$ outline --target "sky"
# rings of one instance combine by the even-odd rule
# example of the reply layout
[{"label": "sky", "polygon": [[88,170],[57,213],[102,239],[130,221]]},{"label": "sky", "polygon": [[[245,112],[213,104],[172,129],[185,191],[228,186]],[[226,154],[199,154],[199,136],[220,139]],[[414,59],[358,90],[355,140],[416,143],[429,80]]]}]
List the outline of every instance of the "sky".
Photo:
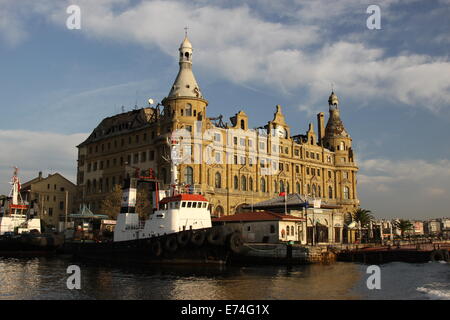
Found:
[{"label": "sky", "polygon": [[[0,0],[0,193],[8,193],[12,166],[19,166],[22,182],[35,177],[41,171],[45,174],[59,172],[75,182],[77,152],[76,145],[80,144],[103,118],[144,105],[149,98],[160,101],[167,95],[178,71],[178,47],[183,39],[185,25],[193,46],[193,69],[204,96],[209,102],[208,117],[223,115],[226,120],[242,109],[249,116],[250,126],[261,126],[272,120],[276,105],[280,104],[293,134],[305,134],[311,121],[317,129],[316,114],[322,111],[328,116],[327,101],[332,85],[340,101],[341,117],[352,138],[359,169],[357,191],[362,207],[372,210],[375,217],[419,219],[450,216],[450,18],[450,0],[363,0],[329,1],[325,0],[247,1],[222,0],[160,1],[116,0]],[[78,5],[81,11],[81,29],[67,29],[68,5]],[[366,11],[369,5],[379,5],[381,29],[368,29],[366,21],[372,15]]]}]

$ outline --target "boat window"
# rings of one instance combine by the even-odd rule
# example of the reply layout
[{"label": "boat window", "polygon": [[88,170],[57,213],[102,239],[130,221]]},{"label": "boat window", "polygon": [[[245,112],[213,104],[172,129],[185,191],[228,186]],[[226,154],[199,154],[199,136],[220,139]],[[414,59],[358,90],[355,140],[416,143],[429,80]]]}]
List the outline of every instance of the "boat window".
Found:
[{"label": "boat window", "polygon": [[182,202],[182,207],[186,207],[186,202]]},{"label": "boat window", "polygon": [[196,204],[198,203],[194,202],[192,204],[193,209],[194,208],[196,208]]},{"label": "boat window", "polygon": [[206,208],[207,207],[207,203],[205,202],[203,202],[203,208]]},{"label": "boat window", "polygon": [[188,202],[187,205],[188,208],[191,208],[192,203],[190,202]]},{"label": "boat window", "polygon": [[174,204],[174,208],[177,209],[181,208],[180,207],[180,202],[175,202]]},{"label": "boat window", "polygon": [[198,208],[201,208],[202,205],[201,202],[198,202],[197,205]]}]

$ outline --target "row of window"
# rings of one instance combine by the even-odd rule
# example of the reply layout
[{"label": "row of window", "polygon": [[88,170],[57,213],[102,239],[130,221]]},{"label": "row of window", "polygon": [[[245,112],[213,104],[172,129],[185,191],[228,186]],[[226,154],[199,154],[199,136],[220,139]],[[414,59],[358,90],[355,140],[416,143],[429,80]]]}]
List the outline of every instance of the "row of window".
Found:
[{"label": "row of window", "polygon": [[[117,139],[112,142],[103,143],[100,145],[98,144],[94,146],[89,146],[88,150],[88,154],[91,154],[101,152],[109,151],[113,149],[117,149],[119,146],[119,140]],[[126,143],[126,141],[128,145],[148,142],[148,137],[147,133],[142,133],[144,134],[137,134],[133,136],[128,136],[128,139],[122,138],[120,140],[120,147],[124,147]],[[155,137],[155,131],[151,132],[151,139],[153,140]]]},{"label": "row of window", "polygon": [[[241,176],[240,182],[238,176],[233,176],[233,187],[235,190],[246,191],[254,191],[253,181],[252,177]],[[291,193],[289,182],[282,180],[279,181],[274,181],[273,190],[274,193],[283,192]],[[321,186],[316,184],[307,184],[306,188],[307,194],[316,197],[322,197],[322,193]],[[215,188],[222,188],[222,178],[220,173],[216,171],[214,184]],[[266,192],[270,192],[266,186],[266,179],[261,177],[260,182],[260,191],[265,193]],[[350,193],[349,187],[344,187],[343,192],[343,199],[349,199]],[[330,185],[328,188],[328,198],[332,199],[336,197],[333,192],[333,189]],[[301,194],[301,185],[298,181],[295,186],[295,192]],[[191,177],[190,172],[186,177]]]},{"label": "row of window", "polygon": [[114,167],[118,166],[122,166],[125,164],[125,160],[129,165],[136,164],[146,162],[147,160],[152,161],[155,159],[155,150],[150,150],[148,151],[144,151],[137,153],[127,155],[126,159],[123,157],[104,160],[92,162],[87,164],[87,172],[102,170],[106,168]]},{"label": "row of window", "polygon": [[206,202],[185,201],[180,201],[182,202],[175,201],[177,202],[171,202],[163,204],[162,208],[163,210],[172,209],[180,209],[180,205],[181,203],[181,208],[196,208],[198,209],[203,208],[203,209],[207,208],[208,203]]}]

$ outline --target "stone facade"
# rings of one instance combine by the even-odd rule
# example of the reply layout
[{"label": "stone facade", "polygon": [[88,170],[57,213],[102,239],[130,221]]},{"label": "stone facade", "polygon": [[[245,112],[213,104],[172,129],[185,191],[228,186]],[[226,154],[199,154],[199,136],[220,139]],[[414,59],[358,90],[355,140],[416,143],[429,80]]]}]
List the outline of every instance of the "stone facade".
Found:
[{"label": "stone facade", "polygon": [[98,211],[101,201],[116,184],[120,184],[127,175],[133,174],[133,168],[154,169],[163,185],[167,185],[170,180],[170,168],[166,160],[169,156],[167,138],[176,132],[182,142],[181,152],[182,162],[179,167],[179,181],[203,193],[212,204],[211,211],[214,216],[233,214],[240,211],[242,206],[273,198],[278,192],[298,193],[324,199],[328,203],[342,206],[345,212],[353,211],[359,204],[356,187],[356,174],[358,170],[352,147],[352,140],[344,127],[340,117],[339,101],[333,91],[328,102],[330,115],[326,127],[323,111],[317,115],[318,125],[317,134],[312,123],[305,134],[293,135],[284,117],[281,107],[277,106],[272,120],[256,129],[249,128],[247,115],[242,110],[230,119],[232,123],[223,123],[221,117],[207,118],[208,102],[203,96],[192,71],[192,46],[186,37],[180,48],[180,70],[168,96],[157,106],[135,110],[104,119],[86,140],[78,146],[78,175],[79,199],[90,206],[93,211]]},{"label": "stone facade", "polygon": [[77,189],[76,185],[58,173],[48,175],[45,179],[40,172],[36,178],[21,185],[21,195],[23,199],[31,203],[36,203],[38,217],[42,219],[47,225],[52,226],[59,230],[60,222],[63,222],[65,218],[66,208],[69,215],[74,212],[74,198],[77,193]]}]

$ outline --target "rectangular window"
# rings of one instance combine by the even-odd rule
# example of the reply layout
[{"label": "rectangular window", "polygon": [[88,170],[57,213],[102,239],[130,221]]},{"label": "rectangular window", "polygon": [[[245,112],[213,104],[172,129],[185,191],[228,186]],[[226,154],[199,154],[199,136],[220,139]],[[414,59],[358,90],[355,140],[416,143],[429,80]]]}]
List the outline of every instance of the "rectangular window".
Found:
[{"label": "rectangular window", "polygon": [[139,154],[137,153],[135,154],[134,155],[134,164],[137,164],[139,161]]},{"label": "rectangular window", "polygon": [[147,156],[147,153],[145,152],[141,152],[141,162],[145,162],[147,159],[146,160]]},{"label": "rectangular window", "polygon": [[182,202],[182,207],[186,207],[186,202]]},{"label": "rectangular window", "polygon": [[187,202],[187,208],[191,208],[192,204],[192,202]]},{"label": "rectangular window", "polygon": [[155,154],[154,150],[151,150],[150,153],[150,159],[152,162],[155,158]]},{"label": "rectangular window", "polygon": [[241,146],[245,146],[245,138],[241,138],[240,140],[240,144]]},{"label": "rectangular window", "polygon": [[64,208],[64,202],[62,201],[60,201],[59,206],[60,210],[63,210]]},{"label": "rectangular window", "polygon": [[215,133],[214,136],[214,141],[220,142],[221,140],[221,134],[219,133]]},{"label": "rectangular window", "polygon": [[221,156],[220,152],[215,152],[215,159],[216,163],[220,163],[221,161]]}]

